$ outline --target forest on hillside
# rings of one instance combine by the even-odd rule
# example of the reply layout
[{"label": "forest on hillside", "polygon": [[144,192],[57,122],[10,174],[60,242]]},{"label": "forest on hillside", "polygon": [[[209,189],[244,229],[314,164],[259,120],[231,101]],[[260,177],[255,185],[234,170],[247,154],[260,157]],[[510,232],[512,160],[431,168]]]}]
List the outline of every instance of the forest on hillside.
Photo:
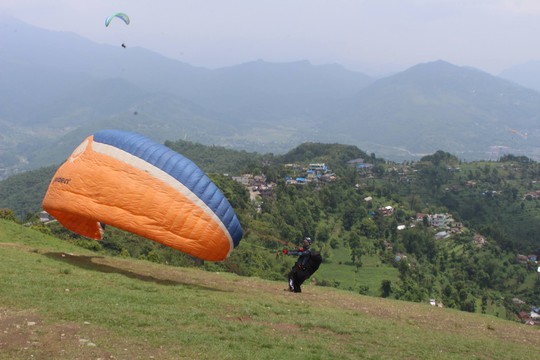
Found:
[{"label": "forest on hillside", "polygon": [[[244,239],[227,260],[218,263],[204,262],[121,230],[109,228],[102,242],[89,241],[67,231],[57,224],[44,225],[35,219],[55,166],[14,176],[0,183],[0,216],[24,223],[96,251],[103,251],[120,256],[140,258],[176,266],[197,266],[213,271],[222,271],[283,281],[294,259],[278,255],[283,247],[292,247],[305,236],[310,236],[325,258],[320,274],[314,274],[318,285],[338,287],[364,294],[420,302],[436,299],[443,306],[473,312],[482,312],[513,319],[521,312],[540,305],[540,278],[537,272],[537,257],[540,253],[540,165],[528,158],[507,155],[497,161],[464,163],[448,153],[439,151],[416,162],[393,163],[364,152],[353,146],[334,144],[306,143],[283,155],[249,153],[177,140],[166,145],[190,158],[206,172],[227,197],[235,209],[245,231]],[[349,279],[361,277],[370,265],[374,281],[370,284]],[[346,274],[341,270],[346,267],[352,270]]]}]

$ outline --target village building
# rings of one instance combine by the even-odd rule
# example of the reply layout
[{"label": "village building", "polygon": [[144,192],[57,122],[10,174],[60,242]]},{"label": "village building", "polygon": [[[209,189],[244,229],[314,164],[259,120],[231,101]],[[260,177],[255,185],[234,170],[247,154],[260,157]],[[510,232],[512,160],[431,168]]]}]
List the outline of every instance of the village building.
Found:
[{"label": "village building", "polygon": [[272,184],[268,184],[270,185],[262,185],[257,187],[256,190],[261,197],[268,197],[272,196],[273,192],[273,188],[275,186]]},{"label": "village building", "polygon": [[386,206],[378,209],[379,213],[384,216],[391,216],[393,214],[394,210],[392,206]]},{"label": "village building", "polygon": [[347,161],[347,165],[349,166],[356,167],[361,164],[364,164],[364,159],[362,158],[358,158],[354,159]]},{"label": "village building", "polygon": [[435,239],[438,240],[448,238],[450,236],[448,232],[444,231],[442,231],[435,234]]},{"label": "village building", "polygon": [[53,216],[51,215],[46,211],[41,211],[38,215],[40,222],[45,223],[50,222],[55,220]]},{"label": "village building", "polygon": [[426,218],[427,218],[429,224],[429,215],[427,214],[421,213],[417,213],[416,216],[416,221],[419,222],[423,222],[425,217]]},{"label": "village building", "polygon": [[540,190],[536,190],[536,191],[526,193],[523,197],[523,200],[531,200],[540,198]]},{"label": "village building", "polygon": [[371,175],[371,169],[372,169],[374,165],[370,163],[365,163],[363,158],[358,158],[347,161],[348,166],[356,168],[357,172],[361,175],[363,176],[367,176]]},{"label": "village building", "polygon": [[266,177],[263,175],[259,175],[246,174],[239,176],[234,176],[231,178],[244,186],[249,189],[251,199],[254,200],[258,196],[267,197],[272,195],[274,187],[277,185],[275,184],[266,182]]},{"label": "village building", "polygon": [[310,171],[316,174],[318,173],[323,174],[327,172],[328,171],[328,167],[327,166],[325,163],[310,163],[308,169]]},{"label": "village building", "polygon": [[486,245],[487,243],[486,239],[482,236],[478,234],[475,234],[473,238],[473,243],[478,247],[482,247]]},{"label": "village building", "polygon": [[243,185],[244,186],[250,186],[253,176],[250,174],[243,174],[245,175],[237,176],[233,176],[232,179],[237,182]]},{"label": "village building", "polygon": [[320,176],[319,180],[322,182],[332,182],[337,180],[337,176],[333,173],[328,173]]},{"label": "village building", "polygon": [[449,223],[453,222],[453,218],[448,214],[435,214],[429,216],[429,222],[432,227],[438,228],[442,228],[446,227],[450,224]]}]

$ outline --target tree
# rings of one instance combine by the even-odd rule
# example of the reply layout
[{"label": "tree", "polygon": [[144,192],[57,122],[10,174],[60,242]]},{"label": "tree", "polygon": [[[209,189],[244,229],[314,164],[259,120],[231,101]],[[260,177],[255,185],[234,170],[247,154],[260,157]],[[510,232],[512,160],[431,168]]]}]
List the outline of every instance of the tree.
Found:
[{"label": "tree", "polygon": [[466,301],[462,302],[460,309],[463,311],[474,313],[476,309],[476,302],[474,298],[470,298],[472,299],[467,299]]},{"label": "tree", "polygon": [[360,230],[362,235],[366,236],[368,238],[375,238],[378,234],[378,227],[376,222],[371,218],[365,218],[361,220],[359,227]]},{"label": "tree", "polygon": [[385,298],[389,297],[392,293],[392,284],[390,280],[382,280],[380,289],[381,293],[381,297]]},{"label": "tree", "polygon": [[343,226],[345,230],[350,231],[354,224],[359,221],[363,218],[365,218],[367,214],[364,208],[360,207],[354,203],[350,203],[346,207],[344,211],[343,218]]},{"label": "tree", "polygon": [[13,222],[17,222],[17,218],[12,210],[8,209],[0,209],[0,219],[3,219],[8,220]]}]

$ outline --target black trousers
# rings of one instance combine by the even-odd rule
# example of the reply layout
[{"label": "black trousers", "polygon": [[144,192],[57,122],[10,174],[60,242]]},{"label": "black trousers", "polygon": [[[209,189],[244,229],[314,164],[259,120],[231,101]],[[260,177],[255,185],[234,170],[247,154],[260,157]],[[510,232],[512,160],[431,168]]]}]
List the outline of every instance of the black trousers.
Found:
[{"label": "black trousers", "polygon": [[305,280],[309,277],[309,273],[307,271],[296,266],[294,266],[288,275],[289,283],[289,289],[291,292],[295,292],[300,293],[301,291],[301,286]]}]

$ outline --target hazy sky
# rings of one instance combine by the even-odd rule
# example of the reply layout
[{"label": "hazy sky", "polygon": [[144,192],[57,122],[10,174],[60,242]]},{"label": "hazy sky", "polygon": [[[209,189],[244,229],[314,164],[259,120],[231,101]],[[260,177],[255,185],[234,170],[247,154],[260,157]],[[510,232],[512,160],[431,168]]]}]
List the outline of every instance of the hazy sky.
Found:
[{"label": "hazy sky", "polygon": [[[41,28],[77,33],[95,42],[117,44],[120,38],[129,46],[140,46],[193,65],[215,68],[261,59],[272,62],[308,60],[314,64],[339,63],[350,69],[377,75],[400,70],[419,63],[442,59],[457,65],[472,66],[496,75],[505,68],[533,60],[540,60],[540,0],[151,0],[0,0],[0,15],[9,15]],[[119,11],[127,12],[131,19],[131,24],[113,23],[108,29],[103,25],[106,16]]]}]

